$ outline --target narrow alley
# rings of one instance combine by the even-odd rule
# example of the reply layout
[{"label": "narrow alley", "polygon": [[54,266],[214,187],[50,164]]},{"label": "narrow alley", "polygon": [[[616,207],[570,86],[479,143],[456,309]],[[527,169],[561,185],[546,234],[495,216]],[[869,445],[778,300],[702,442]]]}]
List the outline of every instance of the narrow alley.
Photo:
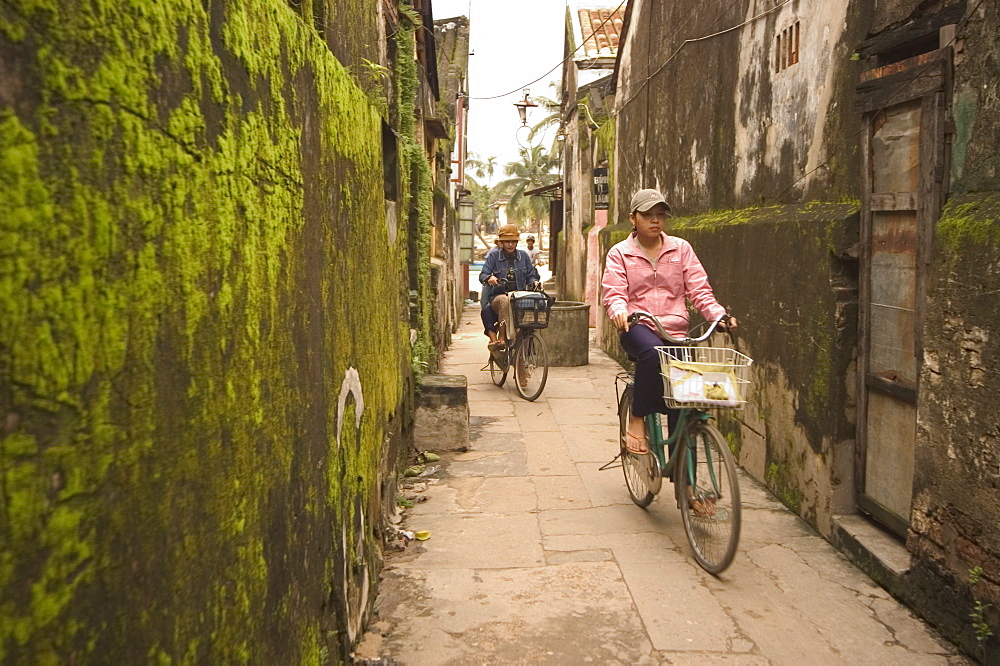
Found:
[{"label": "narrow alley", "polygon": [[967,663],[954,649],[745,474],[741,479],[744,513],[740,551],[734,564],[719,579],[706,574],[693,562],[668,486],[646,512],[630,502],[619,467],[599,470],[616,455],[617,439],[614,378],[620,367],[592,344],[589,366],[551,369],[543,395],[534,403],[522,401],[510,385],[497,389],[482,368],[485,352],[476,307],[468,307],[441,371],[467,376],[471,419],[470,451],[445,455],[421,501],[406,511],[405,529],[431,531],[429,541],[411,541],[404,551],[388,557],[374,617],[356,655],[359,661],[384,659],[403,664],[578,663],[833,663],[922,664]]}]

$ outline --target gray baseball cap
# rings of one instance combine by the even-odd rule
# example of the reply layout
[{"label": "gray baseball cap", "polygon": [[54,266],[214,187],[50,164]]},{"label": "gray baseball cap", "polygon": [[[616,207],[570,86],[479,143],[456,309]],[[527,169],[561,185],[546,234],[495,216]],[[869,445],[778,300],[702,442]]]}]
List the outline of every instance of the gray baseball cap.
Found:
[{"label": "gray baseball cap", "polygon": [[666,205],[669,212],[670,207],[663,196],[658,190],[652,189],[643,189],[636,192],[631,199],[630,208],[630,212],[640,211],[646,212],[658,203],[662,203]]}]

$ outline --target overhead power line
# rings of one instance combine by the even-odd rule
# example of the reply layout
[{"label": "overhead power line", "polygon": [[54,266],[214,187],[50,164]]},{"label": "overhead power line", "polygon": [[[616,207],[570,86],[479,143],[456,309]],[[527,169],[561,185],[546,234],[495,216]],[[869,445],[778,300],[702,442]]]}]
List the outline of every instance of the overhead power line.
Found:
[{"label": "overhead power line", "polygon": [[[517,87],[506,93],[491,96],[475,97],[470,97],[470,99],[477,100],[483,100],[498,99],[520,92],[524,89],[540,81],[561,66],[568,62],[571,57],[585,45],[586,39],[580,45],[564,58],[543,74],[537,78],[531,81]],[[626,5],[628,0],[623,0],[619,6],[609,14],[608,18],[602,21],[593,31],[596,34],[620,9]]]}]

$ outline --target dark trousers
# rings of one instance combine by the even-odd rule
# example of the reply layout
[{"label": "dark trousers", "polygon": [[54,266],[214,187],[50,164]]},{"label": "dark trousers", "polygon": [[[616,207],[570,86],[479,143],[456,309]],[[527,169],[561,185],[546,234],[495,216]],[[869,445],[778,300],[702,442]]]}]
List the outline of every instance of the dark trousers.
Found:
[{"label": "dark trousers", "polygon": [[655,348],[667,344],[647,326],[635,324],[626,332],[620,334],[620,343],[625,352],[636,361],[632,411],[633,416],[644,417],[653,413],[667,414],[669,432],[673,432],[677,423],[679,410],[666,408],[663,398],[663,384],[660,372],[659,355]]},{"label": "dark trousers", "polygon": [[484,326],[484,334],[489,335],[489,331],[496,331],[499,319],[496,313],[488,303],[487,306],[481,309],[481,316]]}]

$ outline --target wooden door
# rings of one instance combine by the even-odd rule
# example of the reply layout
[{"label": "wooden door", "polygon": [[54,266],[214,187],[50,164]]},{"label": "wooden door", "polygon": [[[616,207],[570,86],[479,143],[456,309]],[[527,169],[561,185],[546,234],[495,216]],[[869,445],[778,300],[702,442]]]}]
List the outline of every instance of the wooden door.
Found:
[{"label": "wooden door", "polygon": [[944,144],[945,96],[950,52],[944,49],[870,72],[868,80],[859,87],[859,106],[865,115],[862,227],[859,381],[858,507],[892,530],[904,536],[909,525],[913,477],[926,284],[934,225],[939,215],[945,188],[946,153]]}]

